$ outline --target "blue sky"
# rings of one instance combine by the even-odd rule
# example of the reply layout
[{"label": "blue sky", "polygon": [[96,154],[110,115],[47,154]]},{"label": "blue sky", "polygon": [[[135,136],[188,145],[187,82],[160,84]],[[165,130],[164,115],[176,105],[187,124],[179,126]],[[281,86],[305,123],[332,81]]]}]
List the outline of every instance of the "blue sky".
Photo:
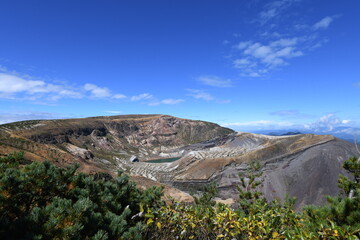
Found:
[{"label": "blue sky", "polygon": [[78,1],[2,0],[0,4],[0,92],[0,123],[29,119],[69,118],[107,115],[157,113],[215,122],[239,130],[249,131],[261,129],[291,128],[301,126],[349,126],[358,127],[360,122],[360,46],[359,16],[360,2],[351,0],[277,0],[273,1],[217,0],[202,0],[180,1],[168,0]]}]

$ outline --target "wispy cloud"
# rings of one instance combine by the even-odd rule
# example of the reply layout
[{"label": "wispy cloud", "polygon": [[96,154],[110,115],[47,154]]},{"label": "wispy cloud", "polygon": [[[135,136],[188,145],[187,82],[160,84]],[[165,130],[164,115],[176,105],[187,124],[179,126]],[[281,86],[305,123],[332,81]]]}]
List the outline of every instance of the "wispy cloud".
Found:
[{"label": "wispy cloud", "polygon": [[298,45],[299,39],[294,37],[295,38],[283,38],[273,41],[272,41],[267,44],[263,44],[259,42],[246,41],[238,43],[236,47],[240,52],[241,58],[236,58],[233,62],[235,68],[242,70],[242,75],[252,77],[258,77],[263,75],[272,69],[278,67],[288,64],[288,60],[292,58],[298,57],[303,55],[302,51],[298,49]]},{"label": "wispy cloud", "polygon": [[205,85],[222,88],[227,88],[232,86],[232,81],[229,79],[225,79],[215,76],[201,76],[198,78],[198,82],[199,81]]},{"label": "wispy cloud", "polygon": [[32,111],[23,111],[19,112],[4,112],[0,113],[0,124],[2,124],[19,121],[28,120],[35,120],[50,119],[54,119],[64,117],[59,114],[46,112]]},{"label": "wispy cloud", "polygon": [[328,40],[322,36],[319,30],[323,29],[327,29],[338,15],[323,17],[319,22],[306,22],[306,16],[300,20],[293,17],[296,12],[296,8],[302,0],[274,0],[263,5],[255,20],[250,22],[257,31],[252,35],[247,35],[247,38],[242,38],[240,42],[230,44],[235,49],[230,58],[234,68],[238,69],[241,76],[250,77],[262,77],[266,76],[274,70],[282,68],[290,63],[292,59],[300,57],[309,53],[313,50],[322,46]]},{"label": "wispy cloud", "polygon": [[170,105],[177,104],[185,101],[182,99],[163,99],[165,100],[161,100],[162,105],[163,104],[168,104]]},{"label": "wispy cloud", "polygon": [[131,97],[131,101],[135,101],[148,100],[153,98],[153,95],[152,95],[148,93],[145,93],[137,95]]},{"label": "wispy cloud", "polygon": [[327,16],[323,18],[319,21],[314,24],[313,27],[314,30],[325,29],[327,29],[332,22],[333,22],[334,18],[334,17]]},{"label": "wispy cloud", "polygon": [[148,106],[149,105],[152,106],[156,106],[162,104],[169,105],[173,105],[181,103],[185,101],[186,100],[180,99],[163,99],[165,100],[153,101],[149,102]]},{"label": "wispy cloud", "polygon": [[222,99],[216,98],[209,93],[203,90],[197,89],[187,89],[185,90],[189,93],[187,95],[191,97],[196,99],[208,101],[212,101],[216,103],[223,104],[227,104],[231,102],[231,100],[229,99]]},{"label": "wispy cloud", "polygon": [[279,116],[285,118],[308,118],[313,117],[313,116],[309,114],[303,113],[297,110],[280,110],[278,111],[270,112],[271,115]]},{"label": "wispy cloud", "polygon": [[261,24],[265,24],[277,17],[281,16],[282,13],[295,3],[298,2],[300,2],[300,0],[277,0],[268,3],[264,5],[263,9],[259,14],[259,21]]},{"label": "wispy cloud", "polygon": [[210,94],[202,90],[194,89],[187,89],[188,93],[188,96],[190,96],[196,99],[200,99],[208,101],[214,100],[214,97]]},{"label": "wispy cloud", "polygon": [[133,96],[129,99],[134,102],[140,101],[141,103],[146,104],[150,106],[157,106],[162,104],[169,105],[179,104],[180,103],[185,101],[182,99],[172,99],[172,98],[160,100],[156,97],[149,93],[144,93],[134,96]]},{"label": "wispy cloud", "polygon": [[112,96],[112,98],[117,99],[122,99],[127,98],[127,96],[123,94],[116,94]]},{"label": "wispy cloud", "polygon": [[104,111],[105,113],[116,114],[120,114],[123,112],[114,110],[110,110],[108,111]]},{"label": "wispy cloud", "polygon": [[269,114],[273,115],[284,116],[296,116],[300,113],[299,112],[298,110],[281,110],[279,111],[272,112]]},{"label": "wispy cloud", "polygon": [[220,124],[225,127],[226,127],[248,130],[253,130],[272,129],[277,129],[288,128],[294,126],[294,124],[290,122],[279,122],[268,120],[258,120],[256,121],[240,122],[226,123]]}]

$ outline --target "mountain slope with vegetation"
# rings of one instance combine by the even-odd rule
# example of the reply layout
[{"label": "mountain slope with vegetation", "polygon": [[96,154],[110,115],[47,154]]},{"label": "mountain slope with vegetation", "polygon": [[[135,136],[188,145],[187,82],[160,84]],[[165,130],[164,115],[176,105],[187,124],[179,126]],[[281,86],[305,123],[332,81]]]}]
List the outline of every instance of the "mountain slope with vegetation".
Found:
[{"label": "mountain slope with vegetation", "polygon": [[[165,115],[124,115],[120,116],[90,118],[17,122],[0,126],[0,155],[24,150],[26,159],[34,161],[48,160],[59,166],[79,164],[78,171],[93,174],[99,172],[115,173],[119,170],[124,171],[141,186],[146,187],[166,184],[165,193],[179,200],[192,201],[189,192],[199,190],[203,185],[216,182],[219,188],[219,199],[238,202],[236,186],[240,184],[239,174],[246,172],[252,162],[259,162],[264,173],[262,176],[263,184],[259,187],[269,201],[276,199],[284,200],[286,194],[298,198],[294,207],[299,208],[308,204],[322,205],[326,202],[326,195],[338,195],[337,179],[340,174],[347,174],[341,166],[343,161],[357,153],[355,147],[351,144],[328,135],[303,134],[284,136],[269,136],[248,133],[236,132],[213,123],[183,119]],[[181,158],[171,163],[147,163],[143,160],[176,157]],[[128,160],[133,154],[141,161],[134,164]]]}]

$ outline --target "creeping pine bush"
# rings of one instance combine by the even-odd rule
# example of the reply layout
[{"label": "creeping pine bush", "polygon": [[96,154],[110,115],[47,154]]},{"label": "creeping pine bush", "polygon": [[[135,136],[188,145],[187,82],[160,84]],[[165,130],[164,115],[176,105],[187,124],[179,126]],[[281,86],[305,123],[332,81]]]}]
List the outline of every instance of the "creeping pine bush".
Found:
[{"label": "creeping pine bush", "polygon": [[141,223],[142,219],[131,217],[140,212],[140,205],[149,206],[156,208],[160,207],[162,191],[160,188],[151,188],[145,191],[141,191],[130,181],[126,175],[121,175],[114,180],[107,180],[76,172],[77,166],[65,168],[59,168],[49,162],[35,163],[23,165],[24,159],[22,153],[15,153],[5,157],[0,158],[0,239],[142,239],[142,232],[145,225]]}]

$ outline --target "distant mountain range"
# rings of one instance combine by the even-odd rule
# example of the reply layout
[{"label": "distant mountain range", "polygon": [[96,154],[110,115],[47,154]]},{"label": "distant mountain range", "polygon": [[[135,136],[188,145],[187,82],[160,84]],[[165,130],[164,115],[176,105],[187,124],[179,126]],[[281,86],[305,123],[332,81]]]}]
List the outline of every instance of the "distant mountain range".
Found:
[{"label": "distant mountain range", "polygon": [[268,129],[270,130],[266,130],[252,131],[255,133],[268,135],[273,136],[284,136],[289,135],[306,134],[308,133],[320,135],[332,135],[338,138],[345,140],[349,142],[354,143],[355,138],[356,136],[356,141],[359,145],[360,143],[360,128],[349,127],[345,127],[341,126],[343,127],[336,127],[332,129],[327,128],[305,129],[306,128],[300,129],[286,129],[274,130]]}]

